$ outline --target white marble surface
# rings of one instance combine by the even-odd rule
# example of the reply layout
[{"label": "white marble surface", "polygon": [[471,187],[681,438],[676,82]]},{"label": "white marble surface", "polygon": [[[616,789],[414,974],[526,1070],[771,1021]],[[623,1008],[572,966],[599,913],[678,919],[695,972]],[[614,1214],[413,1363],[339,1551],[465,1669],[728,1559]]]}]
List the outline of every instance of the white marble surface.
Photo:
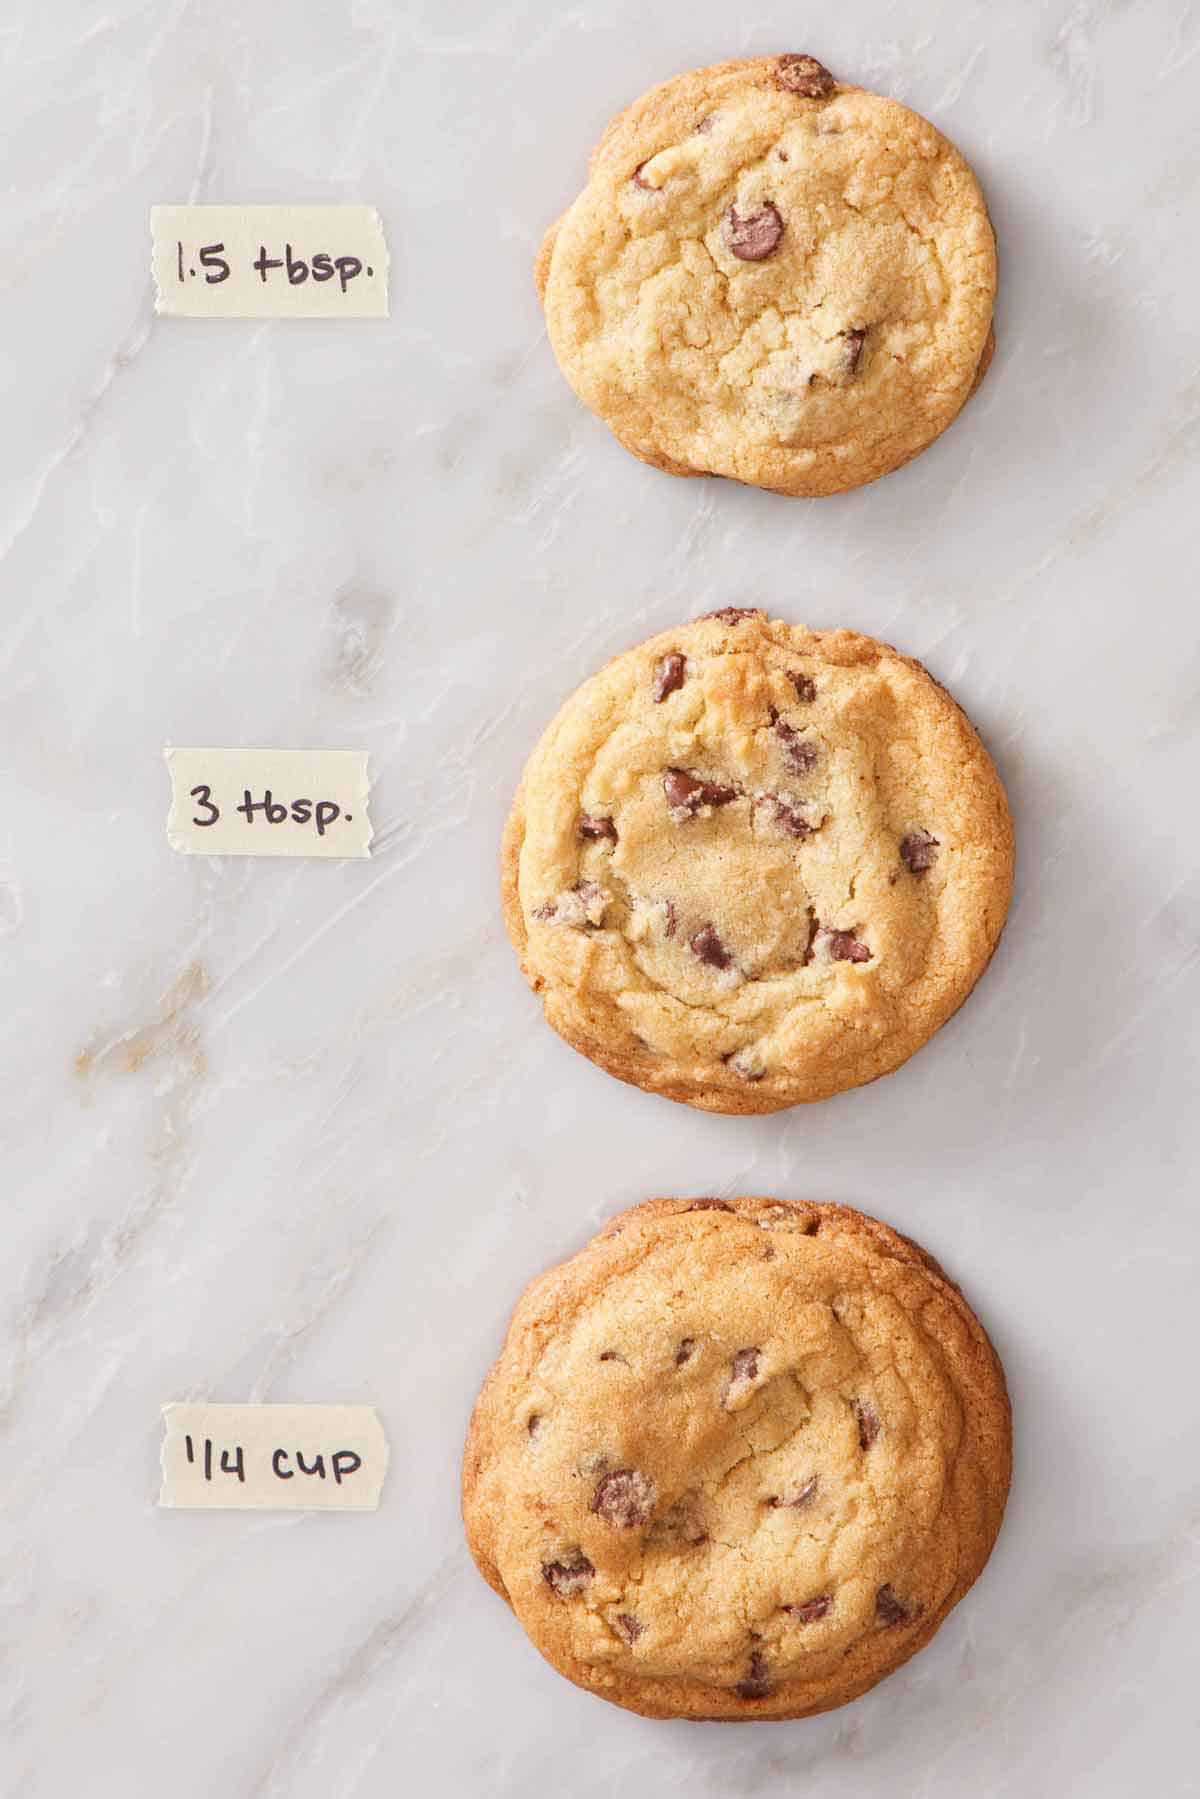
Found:
[{"label": "white marble surface", "polygon": [[[1197,98],[1200,9],[1184,0],[865,0],[818,15],[788,4],[618,0],[267,0],[11,1],[0,21],[4,421],[0,452],[0,969],[2,976],[4,1531],[0,1791],[37,1798],[381,1799],[386,1795],[887,1795],[891,1799],[1200,1793],[1195,1673],[1200,1457],[1196,1431],[1197,738]],[[916,1664],[838,1715],[774,1728],[653,1725],[603,1706],[551,1674],[468,1564],[457,1517],[458,1454],[470,1401],[521,1284],[618,1208],[651,1192],[749,1191],[849,1200],[912,1232],[961,1277],[1006,1358],[1016,1406],[1018,1469],[1006,1530],[982,1582]],[[1001,954],[967,1010],[903,1072],[875,1088],[767,1121],[707,1118],[619,1087],[543,1027],[500,930],[493,872],[501,818],[524,755],[558,700],[605,656],[680,617],[731,602],[882,634],[929,662],[975,716],[1009,781],[1020,833],[1020,891]],[[608,115],[654,79],[730,53],[803,49],[928,111],[983,175],[1003,252],[998,361],[968,417],[916,465],[855,497],[806,503],[654,474],[621,453],[554,370],[530,286],[530,257]],[[147,208],[185,198],[374,202],[392,238],[394,318],[360,325],[155,322],[147,272]],[[155,1510],[159,1401],[199,1396],[377,1402],[394,1444],[386,1502],[376,1517],[163,1514]],[[167,850],[165,742],[362,745],[374,753],[378,843],[372,863],[203,862]]]}]

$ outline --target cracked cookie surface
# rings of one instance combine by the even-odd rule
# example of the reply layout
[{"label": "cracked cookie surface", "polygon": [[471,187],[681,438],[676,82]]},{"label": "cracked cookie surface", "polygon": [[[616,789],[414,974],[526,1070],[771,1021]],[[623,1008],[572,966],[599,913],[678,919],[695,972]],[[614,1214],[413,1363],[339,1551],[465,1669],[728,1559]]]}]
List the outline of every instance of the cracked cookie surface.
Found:
[{"label": "cracked cookie surface", "polygon": [[842,1206],[745,1200],[653,1200],[617,1216],[584,1250],[528,1287],[474,1410],[464,1458],[462,1509],[475,1562],[549,1662],[578,1685],[646,1716],[734,1719],[798,1717],[856,1698],[925,1644],[984,1567],[1000,1525],[1010,1478],[1010,1418],[1003,1374],[984,1332],[959,1291],[926,1254],[879,1222]]},{"label": "cracked cookie surface", "polygon": [[784,56],[723,63],[677,77],[648,92],[611,124],[592,158],[587,186],[543,242],[536,273],[554,353],[576,393],[635,455],[672,473],[723,475],[788,494],[822,496],[870,482],[914,457],[949,425],[981,379],[991,355],[996,269],[994,237],[977,180],[957,150],[930,123],[893,100],[841,84],[812,57]]},{"label": "cracked cookie surface", "polygon": [[958,1008],[987,964],[1003,927],[1012,885],[1013,839],[1004,792],[988,754],[957,704],[916,662],[865,636],[796,628],[751,609],[732,608],[659,635],[611,662],[568,700],[531,756],[508,821],[502,855],[502,890],[508,931],[549,1022],[569,1043],[619,1078],[678,1101],[728,1113],[767,1112],[826,1097],[896,1069]]}]

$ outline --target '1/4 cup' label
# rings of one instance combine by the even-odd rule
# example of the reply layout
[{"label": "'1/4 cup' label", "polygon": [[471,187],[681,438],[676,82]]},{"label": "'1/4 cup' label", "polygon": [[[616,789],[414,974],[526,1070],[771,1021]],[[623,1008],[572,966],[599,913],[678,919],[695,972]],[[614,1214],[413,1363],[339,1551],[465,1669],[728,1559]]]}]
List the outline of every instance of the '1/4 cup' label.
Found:
[{"label": "'1/4 cup' label", "polygon": [[159,1506],[178,1509],[377,1510],[389,1458],[388,1446],[376,1409],[365,1405],[220,1404],[204,1402],[175,1402],[164,1405]]},{"label": "'1/4 cup' label", "polygon": [[372,829],[368,814],[369,781],[366,751],[169,748],[164,752],[173,789],[166,833],[171,847],[184,854],[356,858],[369,857]]},{"label": "'1/4 cup' label", "polygon": [[359,205],[274,206],[188,205],[152,207],[150,217],[157,313],[164,315],[197,318],[375,318],[388,316],[388,252],[377,210]]}]

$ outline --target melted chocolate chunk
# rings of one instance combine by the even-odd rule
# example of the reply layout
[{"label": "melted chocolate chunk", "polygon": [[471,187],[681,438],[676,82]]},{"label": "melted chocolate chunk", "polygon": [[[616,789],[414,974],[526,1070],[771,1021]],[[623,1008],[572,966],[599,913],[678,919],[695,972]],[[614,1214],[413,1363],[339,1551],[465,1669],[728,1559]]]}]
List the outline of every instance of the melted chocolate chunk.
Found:
[{"label": "melted chocolate chunk", "polygon": [[651,1517],[657,1493],[653,1482],[637,1469],[623,1468],[604,1475],[596,1487],[591,1503],[591,1511],[615,1528],[630,1529],[646,1524]]},{"label": "melted chocolate chunk", "polygon": [[729,969],[731,962],[731,958],[715,928],[710,924],[695,934],[690,940],[691,949],[703,963],[719,970]]},{"label": "melted chocolate chunk", "polygon": [[534,909],[531,914],[534,919],[568,925],[579,928],[598,928],[603,916],[605,897],[599,885],[588,879],[576,884],[574,888],[560,895],[557,899]]},{"label": "melted chocolate chunk", "polygon": [[860,1448],[864,1451],[869,1450],[878,1438],[881,1428],[880,1419],[871,1405],[864,1401],[857,1401],[855,1406]]},{"label": "melted chocolate chunk", "polygon": [[814,834],[815,828],[795,805],[777,794],[768,794],[763,797],[770,802],[772,819],[776,826],[787,835],[802,839]]},{"label": "melted chocolate chunk", "polygon": [[799,1605],[786,1605],[782,1609],[800,1623],[806,1624],[818,1621],[826,1616],[832,1605],[832,1597],[828,1595],[821,1595]]},{"label": "melted chocolate chunk", "polygon": [[831,960],[855,963],[864,963],[872,959],[872,951],[854,935],[851,930],[830,931],[825,934],[825,942]]},{"label": "melted chocolate chunk", "polygon": [[854,328],[843,334],[845,346],[843,361],[843,369],[846,376],[851,379],[856,372],[868,332],[861,328]]},{"label": "melted chocolate chunk", "polygon": [[899,854],[906,867],[914,874],[924,873],[936,863],[940,843],[932,834],[923,829],[917,829],[905,836],[900,845]]},{"label": "melted chocolate chunk", "polygon": [[724,1395],[724,1403],[727,1407],[731,1400],[739,1398],[744,1390],[756,1381],[758,1374],[760,1350],[756,1347],[747,1347],[736,1352],[730,1366],[730,1374]]},{"label": "melted chocolate chunk", "polygon": [[639,1619],[630,1614],[618,1614],[613,1622],[620,1633],[631,1646],[643,1634],[644,1626]]},{"label": "melted chocolate chunk", "polygon": [[619,838],[612,817],[582,815],[579,824],[580,837],[590,840],[609,840],[615,845]]},{"label": "melted chocolate chunk", "polygon": [[767,1071],[760,1050],[754,1045],[748,1045],[723,1057],[723,1061],[742,1079],[752,1083],[764,1079]]},{"label": "melted chocolate chunk", "polygon": [[798,730],[781,717],[776,716],[773,721],[773,730],[782,747],[788,761],[797,774],[808,774],[818,761],[818,746],[810,739],[804,738]]},{"label": "melted chocolate chunk", "polygon": [[802,97],[820,99],[829,98],[836,90],[837,82],[830,72],[813,56],[802,54],[787,54],[779,58],[776,67],[776,83],[785,90]]},{"label": "melted chocolate chunk", "polygon": [[817,696],[817,690],[815,684],[809,676],[800,673],[790,672],[789,677],[799,700],[805,703],[813,703]]},{"label": "melted chocolate chunk", "polygon": [[695,815],[705,805],[717,808],[730,803],[738,797],[738,789],[701,780],[678,768],[671,768],[663,775],[663,789],[672,815]]},{"label": "melted chocolate chunk", "polygon": [[735,1689],[739,1697],[749,1700],[767,1697],[773,1690],[766,1658],[761,1652],[755,1651],[750,1656],[747,1675],[737,1685]]},{"label": "melted chocolate chunk", "polygon": [[657,666],[652,694],[656,703],[661,703],[673,692],[681,688],[685,682],[687,664],[684,656],[679,653],[671,653],[664,657]]},{"label": "melted chocolate chunk", "polygon": [[698,622],[702,622],[706,620],[715,620],[730,625],[736,624],[746,619],[764,616],[762,610],[758,608],[745,608],[725,607],[700,616]]},{"label": "melted chocolate chunk", "polygon": [[697,1492],[691,1491],[686,1493],[652,1525],[649,1535],[649,1542],[676,1548],[683,1546],[694,1548],[708,1541],[702,1510],[702,1496]]},{"label": "melted chocolate chunk", "polygon": [[876,1595],[875,1608],[876,1616],[880,1623],[886,1627],[893,1627],[909,1621],[913,1614],[912,1608],[896,1595],[890,1584],[886,1584],[880,1587]]},{"label": "melted chocolate chunk", "polygon": [[741,216],[732,205],[724,217],[724,240],[734,256],[742,261],[755,262],[764,260],[773,254],[779,243],[784,231],[783,221],[776,207],[768,200],[758,211]]},{"label": "melted chocolate chunk", "polygon": [[559,1598],[574,1597],[583,1591],[593,1579],[595,1572],[594,1566],[579,1549],[566,1551],[561,1559],[542,1564],[542,1576]]},{"label": "melted chocolate chunk", "polygon": [[691,1358],[695,1349],[695,1339],[686,1337],[680,1341],[675,1354],[675,1366],[682,1366]]}]

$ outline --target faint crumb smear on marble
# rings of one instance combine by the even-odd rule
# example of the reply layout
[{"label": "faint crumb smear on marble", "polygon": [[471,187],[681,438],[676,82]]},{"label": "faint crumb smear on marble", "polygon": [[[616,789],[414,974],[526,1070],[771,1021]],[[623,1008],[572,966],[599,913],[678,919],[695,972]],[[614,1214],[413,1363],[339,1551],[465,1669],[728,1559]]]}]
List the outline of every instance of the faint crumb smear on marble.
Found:
[{"label": "faint crumb smear on marble", "polygon": [[331,610],[331,630],[335,644],[329,672],[334,687],[358,697],[364,697],[369,693],[381,663],[386,639],[395,622],[396,604],[392,596],[383,590],[363,583],[353,582],[345,585],[335,595]]}]

